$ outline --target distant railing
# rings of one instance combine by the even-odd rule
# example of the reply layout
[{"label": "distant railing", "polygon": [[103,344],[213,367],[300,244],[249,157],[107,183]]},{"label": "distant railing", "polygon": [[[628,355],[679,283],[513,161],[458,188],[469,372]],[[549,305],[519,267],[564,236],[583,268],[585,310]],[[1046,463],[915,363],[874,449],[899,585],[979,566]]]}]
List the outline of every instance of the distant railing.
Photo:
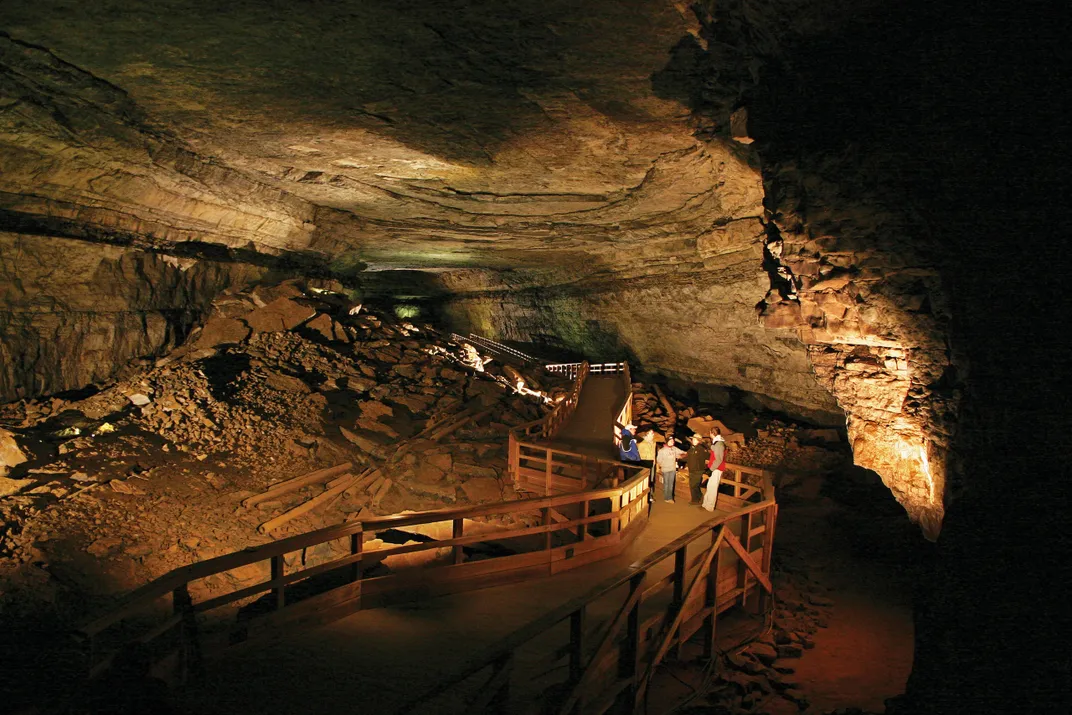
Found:
[{"label": "distant railing", "polygon": [[[717,504],[723,512],[588,592],[543,615],[464,664],[451,678],[438,683],[396,712],[400,714],[435,713],[521,712],[524,703],[542,702],[543,712],[572,713],[642,712],[651,677],[667,654],[677,652],[685,642],[701,631],[704,656],[710,658],[716,651],[717,615],[735,605],[764,612],[772,590],[770,567],[777,511],[770,472],[727,463],[722,485],[736,496],[720,493]],[[749,485],[748,475],[760,483]]]},{"label": "distant railing", "polygon": [[[614,484],[607,488],[477,506],[380,517],[325,528],[193,564],[172,571],[131,593],[120,606],[79,629],[85,643],[90,678],[106,670],[119,649],[134,641],[150,647],[157,673],[179,681],[202,655],[283,627],[302,627],[331,620],[362,609],[553,574],[620,553],[647,517],[648,471],[620,463]],[[207,579],[252,571],[264,579],[212,598],[195,599],[193,586]],[[424,542],[367,550],[364,545],[385,531],[423,528],[419,534],[436,526],[444,535]],[[502,529],[471,520],[492,516],[515,518],[534,515],[536,525]],[[409,561],[424,556],[423,564],[384,575],[367,573],[381,562],[393,569],[393,559],[405,555]],[[312,578],[334,578],[323,590],[317,591]],[[305,560],[308,553],[328,552],[329,558]],[[202,616],[212,610],[218,615],[211,623]],[[302,589],[316,593],[291,599]]]},{"label": "distant railing", "polygon": [[490,352],[508,356],[518,360],[523,363],[537,363],[539,360],[516,349],[494,340],[471,333],[466,338],[456,333],[452,333],[451,338],[458,342],[468,342],[476,346],[481,347]]},{"label": "distant railing", "polygon": [[570,378],[574,378],[582,365],[587,364],[589,372],[595,374],[600,374],[628,372],[628,365],[624,362],[600,363],[575,362],[573,363],[558,363],[545,365],[543,368],[552,373],[563,375]]}]

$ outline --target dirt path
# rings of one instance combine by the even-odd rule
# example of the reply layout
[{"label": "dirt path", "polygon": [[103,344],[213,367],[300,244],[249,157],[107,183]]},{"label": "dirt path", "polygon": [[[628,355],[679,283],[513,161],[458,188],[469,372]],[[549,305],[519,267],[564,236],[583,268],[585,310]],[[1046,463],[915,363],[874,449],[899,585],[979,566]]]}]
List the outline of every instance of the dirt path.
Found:
[{"label": "dirt path", "polygon": [[[802,556],[808,567],[802,576],[825,589],[834,606],[829,610],[828,627],[817,630],[813,637],[814,647],[805,651],[799,659],[785,662],[796,670],[790,677],[808,699],[807,713],[821,713],[840,708],[855,707],[874,712],[883,712],[885,699],[902,693],[912,666],[913,652],[910,563],[876,558],[865,545],[878,528],[861,533],[859,512],[846,519],[847,507],[836,505],[826,498],[811,502],[785,505],[779,515],[778,546]],[[801,712],[795,703],[780,699],[767,704],[771,715]]]}]

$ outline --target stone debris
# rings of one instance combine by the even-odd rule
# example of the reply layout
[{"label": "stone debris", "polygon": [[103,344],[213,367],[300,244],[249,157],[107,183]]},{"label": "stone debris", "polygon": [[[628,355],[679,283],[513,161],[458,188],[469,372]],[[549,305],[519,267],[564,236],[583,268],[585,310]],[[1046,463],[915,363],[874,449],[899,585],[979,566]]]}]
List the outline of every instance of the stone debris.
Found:
[{"label": "stone debris", "polygon": [[11,469],[27,461],[27,457],[18,445],[13,434],[5,429],[0,428],[0,478],[7,474]]},{"label": "stone debris", "polygon": [[[48,564],[44,581],[34,586],[55,593],[96,593],[105,582],[110,590],[127,591],[177,567],[292,534],[369,516],[517,498],[505,474],[508,427],[541,418],[551,407],[544,396],[519,394],[505,367],[478,354],[481,371],[466,363],[470,353],[432,329],[363,310],[349,314],[350,302],[288,284],[220,297],[201,329],[192,331],[186,344],[157,359],[137,361],[78,400],[49,398],[4,406],[0,417],[13,431],[0,431],[0,454],[16,472],[0,485],[0,564]],[[349,461],[352,475],[376,473],[373,481],[311,483],[245,507],[241,503],[286,479]],[[196,584],[195,599],[252,584],[256,574],[231,572]],[[564,395],[569,380],[522,371],[526,384]],[[282,522],[269,538],[257,527],[309,503],[313,506]],[[333,549],[315,549],[300,557],[309,565],[329,556]],[[23,571],[1,570],[0,607],[6,605],[7,579]],[[31,455],[25,439],[51,445]],[[47,577],[53,567],[66,575],[62,581]]]}]

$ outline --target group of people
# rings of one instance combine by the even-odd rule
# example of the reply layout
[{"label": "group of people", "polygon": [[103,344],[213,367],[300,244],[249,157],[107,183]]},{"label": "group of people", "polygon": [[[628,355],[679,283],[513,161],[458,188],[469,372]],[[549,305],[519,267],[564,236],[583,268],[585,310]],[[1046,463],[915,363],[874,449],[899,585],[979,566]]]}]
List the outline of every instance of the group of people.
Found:
[{"label": "group of people", "polygon": [[[656,447],[654,430],[647,430],[639,442],[635,438],[636,426],[628,423],[621,431],[619,448],[621,461],[638,463],[649,467],[651,471],[649,494],[654,494],[656,474],[661,474],[664,487],[664,501],[674,503],[677,470],[679,461],[684,460],[688,469],[690,490],[690,505],[697,505],[714,512],[721,476],[725,466],[726,444],[719,428],[715,427],[712,431],[709,444],[697,433],[690,438],[690,448],[686,451],[677,447],[672,436],[668,437],[661,448]],[[703,478],[710,472],[705,493],[702,492]]]}]

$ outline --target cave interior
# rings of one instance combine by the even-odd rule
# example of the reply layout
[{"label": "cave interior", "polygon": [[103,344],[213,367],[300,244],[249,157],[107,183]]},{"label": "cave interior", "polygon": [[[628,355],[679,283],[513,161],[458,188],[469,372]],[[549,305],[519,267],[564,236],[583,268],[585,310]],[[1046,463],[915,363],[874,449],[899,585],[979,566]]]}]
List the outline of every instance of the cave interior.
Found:
[{"label": "cave interior", "polygon": [[[1067,582],[1067,411],[1055,396],[1068,366],[1060,331],[1059,232],[1061,123],[1052,76],[1063,54],[1054,24],[996,1],[955,10],[923,2],[796,0],[524,2],[270,2],[5,0],[0,11],[0,399],[5,439],[24,439],[33,408],[50,431],[65,427],[60,409],[202,346],[210,317],[235,321],[237,302],[285,300],[294,285],[382,314],[576,359],[629,362],[643,379],[695,404],[715,404],[842,434],[846,462],[828,489],[849,493],[847,474],[875,487],[854,509],[896,517],[888,538],[905,544],[896,559],[911,560],[912,672],[888,713],[1061,712],[1072,690],[1060,583]],[[250,364],[215,354],[200,371],[217,400]],[[5,579],[35,563],[6,553]],[[15,459],[0,463],[0,478],[28,477]],[[5,609],[18,614],[19,589],[11,588]]]}]

